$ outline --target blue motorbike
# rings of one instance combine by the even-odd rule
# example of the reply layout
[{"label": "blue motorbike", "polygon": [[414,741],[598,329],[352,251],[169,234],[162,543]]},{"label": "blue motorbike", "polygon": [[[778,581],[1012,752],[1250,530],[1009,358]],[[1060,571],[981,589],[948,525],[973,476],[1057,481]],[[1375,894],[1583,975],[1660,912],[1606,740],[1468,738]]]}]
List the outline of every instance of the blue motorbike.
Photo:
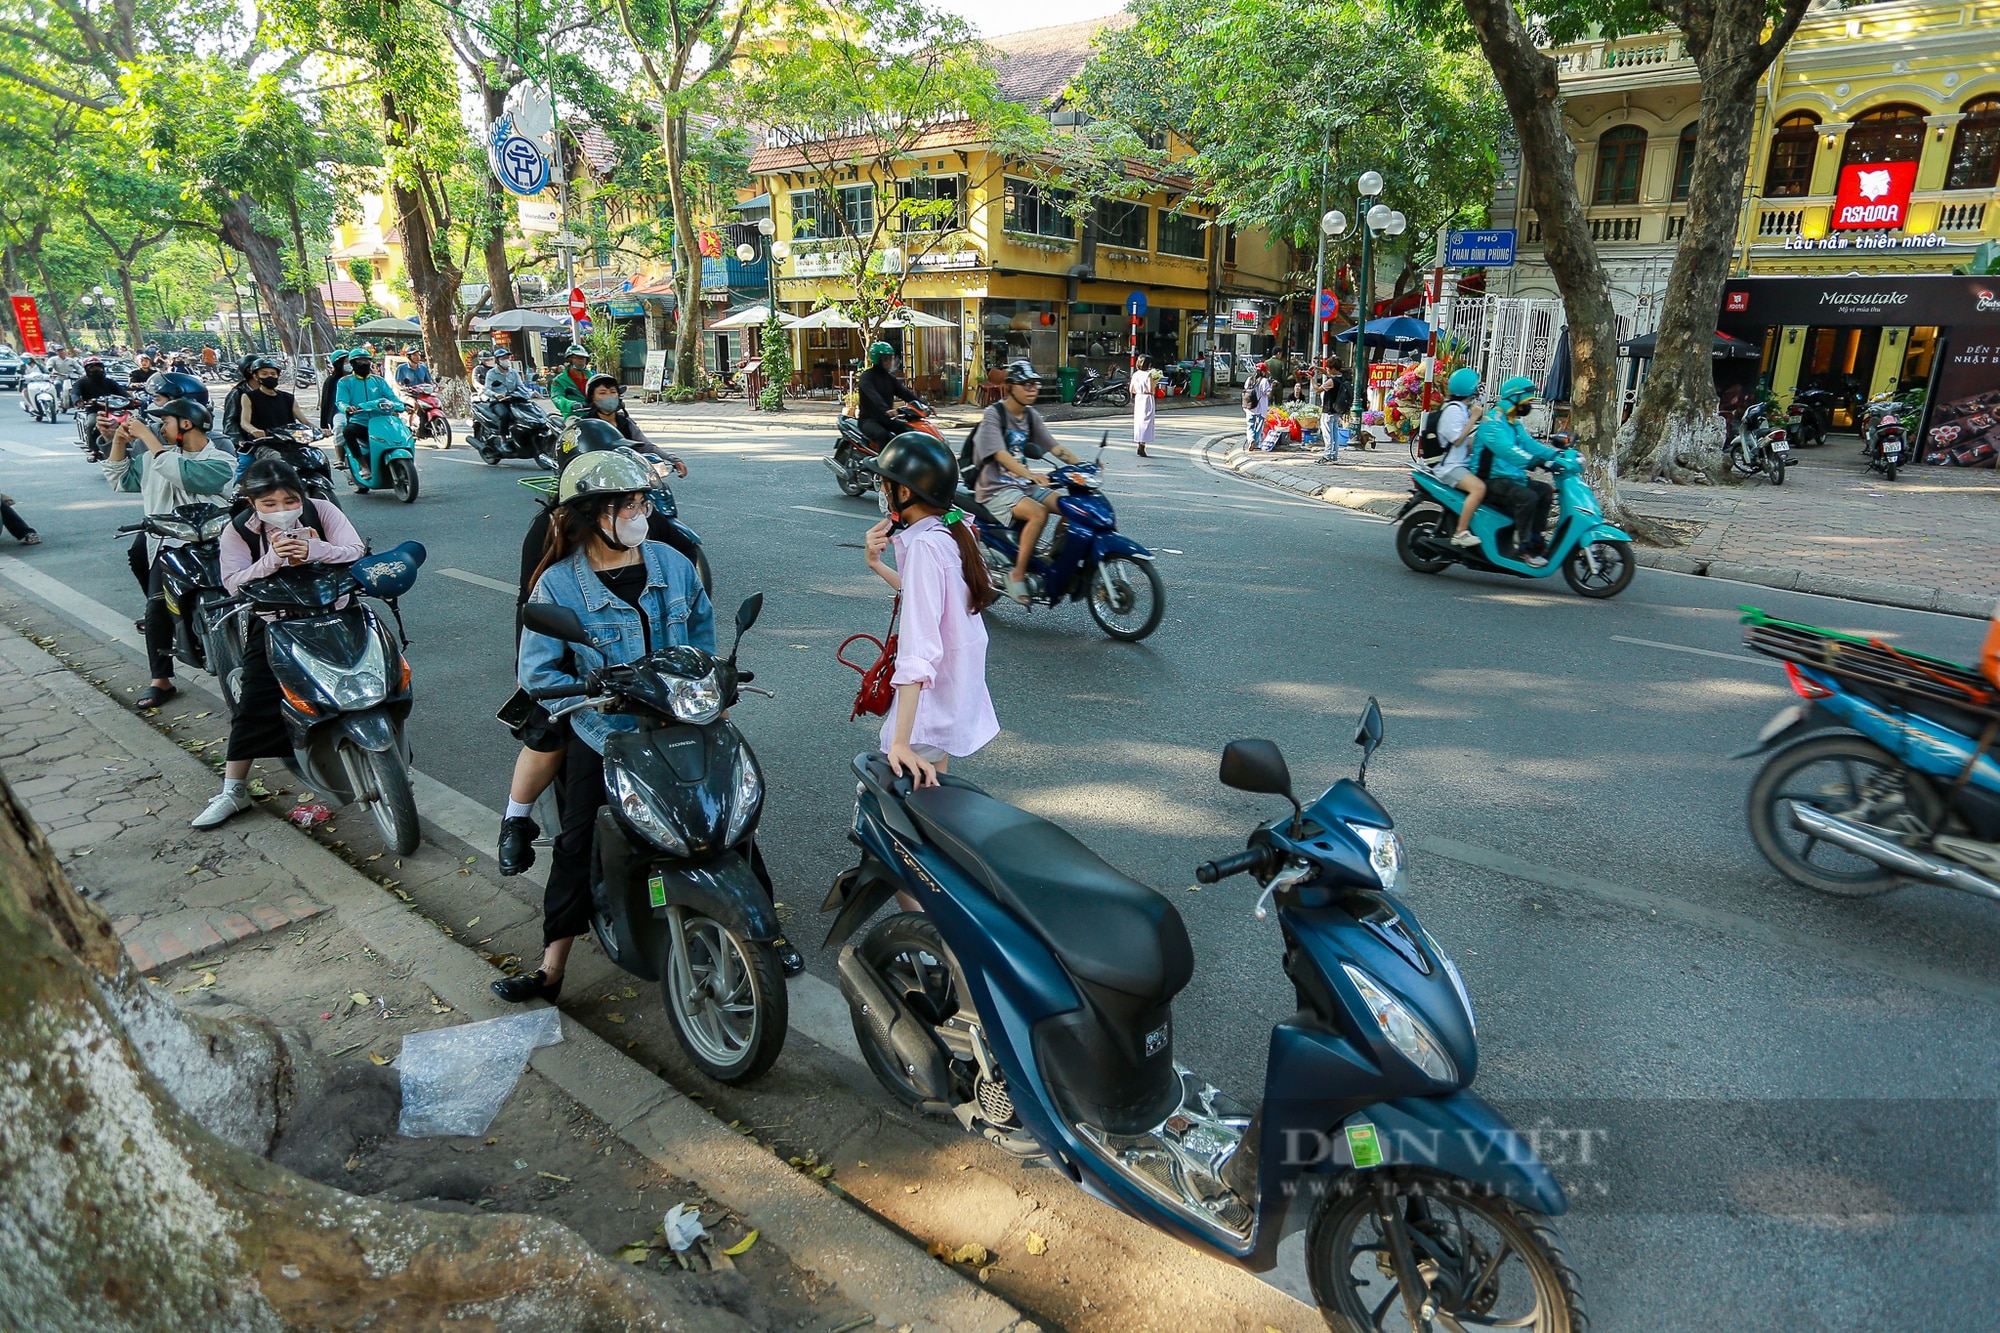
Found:
[{"label": "blue motorbike", "polygon": [[1249,871],[1262,885],[1258,919],[1274,904],[1299,1010],[1272,1029],[1264,1100],[1246,1108],[1174,1060],[1172,1001],[1194,972],[1193,950],[1179,914],[1163,895],[1119,873],[1064,830],[947,773],[923,790],[894,775],[879,752],[855,759],[857,866],[840,874],[821,910],[836,913],[828,944],[843,943],[895,893],[911,895],[924,910],[890,915],[839,953],[838,966],[860,1050],[883,1087],[904,1106],[958,1122],[1008,1153],[1049,1162],[1094,1197],[1203,1251],[1259,1272],[1274,1267],[1281,1236],[1303,1225],[1311,1287],[1331,1328],[1376,1331],[1395,1306],[1411,1328],[1522,1327],[1571,1333],[1586,1324],[1575,1276],[1547,1219],[1566,1210],[1565,1194],[1523,1136],[1469,1089],[1477,1064],[1475,1017],[1458,968],[1395,893],[1405,859],[1389,813],[1364,789],[1367,761],[1382,737],[1381,713],[1372,698],[1361,720],[1362,771],[1301,809],[1279,748],[1267,740],[1234,741],[1223,751],[1220,780],[1235,789],[1286,797],[1292,812],[1259,825],[1242,853],[1196,869],[1204,884]]},{"label": "blue motorbike", "polygon": [[1749,792],[1748,817],[1754,841],[1774,867],[1793,881],[1837,896],[1873,896],[1907,881],[1927,882],[2000,901],[2000,767],[1993,750],[2000,733],[2000,689],[1966,666],[1893,648],[1883,642],[1771,618],[1749,609],[1746,644],[1785,662],[1790,684],[1803,701],[1782,710],[1736,758],[1770,753]]},{"label": "blue motorbike", "polygon": [[1598,599],[1616,596],[1629,586],[1637,570],[1629,535],[1606,521],[1574,451],[1566,451],[1547,468],[1557,480],[1555,521],[1546,545],[1546,564],[1534,564],[1512,549],[1511,517],[1486,504],[1474,513],[1471,530],[1481,541],[1477,547],[1456,547],[1449,540],[1467,496],[1439,478],[1426,466],[1412,473],[1412,495],[1396,515],[1398,557],[1414,571],[1433,575],[1456,563],[1475,570],[1540,580],[1560,572],[1577,595]]},{"label": "blue motorbike", "polygon": [[[1125,641],[1141,641],[1157,628],[1164,611],[1164,588],[1150,551],[1117,531],[1112,506],[1101,490],[1101,449],[1096,463],[1064,465],[1053,470],[1050,480],[1067,492],[1058,499],[1058,520],[1044,529],[1055,533],[1049,546],[1029,558],[1029,603],[1054,606],[1065,600],[1085,600],[1094,621],[1108,636]],[[1019,548],[1019,524],[995,522],[969,493],[960,493],[960,507],[974,518],[991,580],[1002,597]]]},{"label": "blue motorbike", "polygon": [[346,430],[342,431],[344,460],[349,477],[356,488],[362,491],[390,489],[402,503],[413,503],[419,492],[418,473],[414,457],[414,439],[404,419],[405,404],[389,398],[366,408],[350,408],[347,414],[349,426],[365,426],[368,468],[364,476],[354,443],[346,441]]}]

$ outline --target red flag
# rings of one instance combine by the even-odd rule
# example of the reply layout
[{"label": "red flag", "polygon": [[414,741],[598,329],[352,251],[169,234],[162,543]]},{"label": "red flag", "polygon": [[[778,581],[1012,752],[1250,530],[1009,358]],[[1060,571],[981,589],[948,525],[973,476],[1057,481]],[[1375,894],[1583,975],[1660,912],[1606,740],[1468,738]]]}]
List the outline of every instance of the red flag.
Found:
[{"label": "red flag", "polygon": [[46,346],[35,298],[31,296],[12,296],[11,300],[16,321],[23,343],[23,350],[29,354],[39,356],[47,354]]}]

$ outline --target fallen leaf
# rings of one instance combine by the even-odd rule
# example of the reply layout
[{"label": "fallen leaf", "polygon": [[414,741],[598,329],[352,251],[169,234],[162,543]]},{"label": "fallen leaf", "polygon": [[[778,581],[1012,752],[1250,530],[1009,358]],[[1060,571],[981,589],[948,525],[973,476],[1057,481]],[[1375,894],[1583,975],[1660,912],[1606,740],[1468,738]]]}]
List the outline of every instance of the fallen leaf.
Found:
[{"label": "fallen leaf", "polygon": [[385,1057],[375,1052],[369,1052],[369,1058],[372,1063],[379,1066],[388,1066],[395,1057]]},{"label": "fallen leaf", "polygon": [[1026,1248],[1029,1254],[1037,1256],[1046,1254],[1048,1249],[1048,1241],[1037,1232],[1029,1232],[1026,1238]]},{"label": "fallen leaf", "polygon": [[365,862],[372,862],[381,859],[382,853],[375,853],[365,858]]},{"label": "fallen leaf", "polygon": [[812,1173],[816,1178],[825,1179],[833,1174],[835,1167],[831,1164],[824,1164],[814,1169]]},{"label": "fallen leaf", "polygon": [[651,1246],[645,1242],[634,1242],[626,1245],[617,1252],[616,1257],[621,1260],[632,1263],[642,1263],[651,1255]]},{"label": "fallen leaf", "polygon": [[217,984],[217,977],[215,972],[211,971],[205,971],[202,975],[200,985],[204,988],[212,987]]},{"label": "fallen leaf", "polygon": [[626,1017],[623,1013],[611,1012],[603,1016],[609,1021],[616,1024],[622,1024],[626,1022]]},{"label": "fallen leaf", "polygon": [[206,711],[194,715],[196,720],[200,720],[208,718],[212,713]]},{"label": "fallen leaf", "polygon": [[344,1169],[350,1173],[356,1170],[360,1163],[360,1158],[358,1154],[348,1158],[344,1164]]},{"label": "fallen leaf", "polygon": [[978,1269],[977,1274],[977,1280],[983,1285],[988,1283],[995,1266],[989,1265]]},{"label": "fallen leaf", "polygon": [[620,992],[621,996],[626,999],[634,999],[638,998],[638,993],[635,988],[627,987]]},{"label": "fallen leaf", "polygon": [[499,1140],[495,1137],[490,1137],[483,1140],[487,1146],[492,1146],[497,1144]]},{"label": "fallen leaf", "polygon": [[361,1005],[366,1005],[370,1003],[370,998],[365,992],[357,991],[350,994],[349,998],[355,1003]]},{"label": "fallen leaf", "polygon": [[921,1191],[922,1186],[918,1184],[913,1184],[904,1186],[906,1194],[914,1195]]},{"label": "fallen leaf", "polygon": [[465,923],[465,928],[470,929],[477,926],[483,918],[476,916]]},{"label": "fallen leaf", "polygon": [[544,1178],[564,1183],[573,1183],[572,1178],[554,1173],[543,1171],[538,1171],[537,1175]]},{"label": "fallen leaf", "polygon": [[469,856],[465,859],[465,863],[469,865],[476,863],[476,857]]},{"label": "fallen leaf", "polygon": [[959,1247],[951,1253],[954,1262],[969,1264],[976,1267],[986,1267],[990,1257],[984,1246],[976,1243],[969,1243]]},{"label": "fallen leaf", "polygon": [[758,1230],[753,1229],[741,1240],[734,1245],[721,1252],[726,1256],[733,1258],[746,1253],[757,1241],[760,1234]]}]

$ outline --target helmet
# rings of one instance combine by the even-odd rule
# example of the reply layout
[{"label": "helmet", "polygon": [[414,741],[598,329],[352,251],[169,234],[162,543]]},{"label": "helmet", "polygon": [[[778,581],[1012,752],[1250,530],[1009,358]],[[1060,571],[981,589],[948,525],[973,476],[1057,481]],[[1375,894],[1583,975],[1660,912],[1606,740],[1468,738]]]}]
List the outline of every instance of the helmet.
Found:
[{"label": "helmet", "polygon": [[580,417],[574,423],[574,432],[566,442],[566,451],[573,456],[591,452],[612,450],[624,447],[629,443],[612,423],[593,417]]},{"label": "helmet", "polygon": [[1268,372],[1268,363],[1264,362],[1258,362],[1256,368],[1257,373],[1263,374]]},{"label": "helmet", "polygon": [[91,367],[97,367],[101,368],[104,364],[103,359],[95,355],[91,355],[84,358],[82,364],[86,370]]},{"label": "helmet", "polygon": [[960,480],[957,464],[948,446],[933,436],[919,432],[906,432],[890,439],[868,469],[884,478],[908,487],[918,498],[945,510],[953,509]]},{"label": "helmet", "polygon": [[254,373],[255,363],[261,358],[255,354],[247,354],[238,360],[236,368],[239,379],[247,379]]},{"label": "helmet", "polygon": [[872,365],[878,365],[883,361],[896,355],[895,348],[887,342],[877,341],[868,348],[868,359]]},{"label": "helmet", "polygon": [[266,369],[275,370],[281,369],[278,364],[273,358],[266,355],[258,355],[250,360],[248,373],[252,374]]},{"label": "helmet", "polygon": [[[329,360],[330,367],[342,365],[348,360],[350,354],[345,350],[340,350],[333,353]],[[247,376],[247,371],[244,372]]]},{"label": "helmet", "polygon": [[565,360],[580,358],[588,360],[591,356],[589,349],[579,344],[572,343],[565,354]]},{"label": "helmet", "polygon": [[1474,395],[1479,387],[1480,376],[1476,369],[1469,367],[1461,367],[1450,375],[1447,382],[1447,394],[1453,398],[1468,398]]},{"label": "helmet", "polygon": [[190,374],[178,372],[168,372],[154,375],[148,382],[147,387],[155,396],[178,400],[190,400],[209,407],[211,401],[207,386],[198,378]]},{"label": "helmet", "polygon": [[563,469],[558,488],[558,504],[564,505],[597,496],[639,493],[652,490],[656,482],[649,469],[630,450],[612,449],[578,453]]},{"label": "helmet", "polygon": [[1510,413],[1537,396],[1537,383],[1529,376],[1515,376],[1506,380],[1500,387],[1497,402],[1503,413]]},{"label": "helmet", "polygon": [[609,387],[615,390],[622,390],[622,386],[616,376],[606,373],[599,373],[589,377],[585,387],[586,398],[593,396],[600,387]]},{"label": "helmet", "polygon": [[351,350],[348,356],[348,360],[350,367],[356,366],[365,363],[372,365],[376,356],[372,349],[365,346]]},{"label": "helmet", "polygon": [[178,398],[161,405],[157,410],[162,417],[171,416],[187,421],[196,429],[206,433],[212,426],[212,412],[207,405],[184,398]]},{"label": "helmet", "polygon": [[238,495],[246,499],[253,499],[282,490],[288,490],[304,498],[306,491],[299,475],[292,465],[278,458],[264,458],[249,464],[238,480]]},{"label": "helmet", "polygon": [[1020,359],[1009,363],[1005,372],[1005,382],[1010,385],[1033,383],[1039,385],[1040,377],[1030,361],[1026,359]]}]

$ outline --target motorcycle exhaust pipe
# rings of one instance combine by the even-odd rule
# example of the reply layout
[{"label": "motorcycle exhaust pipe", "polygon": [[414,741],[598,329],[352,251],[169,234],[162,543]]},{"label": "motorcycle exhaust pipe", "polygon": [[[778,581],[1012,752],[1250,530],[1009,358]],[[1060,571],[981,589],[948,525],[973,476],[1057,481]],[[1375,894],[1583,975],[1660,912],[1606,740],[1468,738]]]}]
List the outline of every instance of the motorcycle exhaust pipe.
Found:
[{"label": "motorcycle exhaust pipe", "polygon": [[1994,899],[2000,901],[2000,884],[1966,867],[1923,854],[1837,816],[1794,801],[1787,802],[1793,827],[1804,834],[1832,843],[1906,877]]},{"label": "motorcycle exhaust pipe", "polygon": [[880,1053],[900,1065],[903,1076],[928,1099],[919,1109],[936,1115],[950,1112],[950,1081],[941,1052],[922,1022],[889,988],[851,944],[843,947],[837,959],[840,989],[858,1023],[866,1025],[875,1038]]},{"label": "motorcycle exhaust pipe", "polygon": [[852,470],[844,466],[831,456],[823,456],[821,460],[836,476],[844,484],[850,484],[853,480]]}]

